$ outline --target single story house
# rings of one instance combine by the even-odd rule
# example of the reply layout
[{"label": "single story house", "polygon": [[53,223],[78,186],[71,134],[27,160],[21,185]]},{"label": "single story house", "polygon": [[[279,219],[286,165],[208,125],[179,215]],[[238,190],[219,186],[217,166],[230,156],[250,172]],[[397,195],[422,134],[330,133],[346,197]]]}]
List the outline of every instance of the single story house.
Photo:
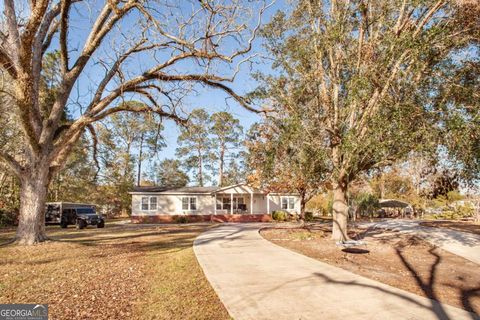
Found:
[{"label": "single story house", "polygon": [[294,193],[269,193],[243,183],[224,187],[182,187],[178,188],[160,187],[137,187],[131,192],[132,198],[132,222],[137,223],[175,222],[180,216],[186,216],[189,222],[204,221],[233,222],[266,221],[271,220],[271,213],[276,210],[282,210],[294,213],[300,213],[300,197]]}]

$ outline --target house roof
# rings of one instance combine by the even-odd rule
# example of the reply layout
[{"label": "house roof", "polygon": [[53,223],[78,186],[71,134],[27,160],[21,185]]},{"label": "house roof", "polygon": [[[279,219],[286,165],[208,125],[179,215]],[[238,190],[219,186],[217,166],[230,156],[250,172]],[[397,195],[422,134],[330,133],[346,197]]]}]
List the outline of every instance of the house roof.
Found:
[{"label": "house roof", "polygon": [[133,193],[141,193],[145,192],[146,193],[150,192],[155,193],[161,192],[184,193],[210,193],[220,188],[215,186],[213,187],[201,187],[197,186],[187,187],[179,187],[157,186],[137,186],[133,188]]},{"label": "house roof", "polygon": [[[203,194],[209,194],[213,195],[216,193],[221,193],[234,188],[241,187],[239,188],[246,187],[245,193],[264,194],[269,194],[261,189],[254,188],[250,186],[246,183],[240,183],[238,184],[222,187],[215,186],[203,187],[198,186],[180,187],[156,186],[138,186],[134,187],[130,194],[137,193],[153,193],[176,194],[190,194],[194,193]],[[296,193],[282,192],[275,192],[274,194],[294,194]]]},{"label": "house roof", "polygon": [[241,188],[245,188],[248,193],[262,194],[266,193],[265,192],[259,189],[254,188],[248,185],[247,183],[243,182],[244,183],[239,183],[234,185],[226,186],[219,188],[211,192],[212,194],[224,192],[224,191],[232,189],[239,187]]}]

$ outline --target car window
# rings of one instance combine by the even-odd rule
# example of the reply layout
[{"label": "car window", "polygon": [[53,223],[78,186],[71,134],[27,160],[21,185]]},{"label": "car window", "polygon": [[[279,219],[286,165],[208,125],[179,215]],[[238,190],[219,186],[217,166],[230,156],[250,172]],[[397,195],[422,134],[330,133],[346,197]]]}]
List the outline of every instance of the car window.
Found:
[{"label": "car window", "polygon": [[79,209],[75,209],[77,210],[77,214],[95,214],[95,210],[92,208],[77,208]]}]

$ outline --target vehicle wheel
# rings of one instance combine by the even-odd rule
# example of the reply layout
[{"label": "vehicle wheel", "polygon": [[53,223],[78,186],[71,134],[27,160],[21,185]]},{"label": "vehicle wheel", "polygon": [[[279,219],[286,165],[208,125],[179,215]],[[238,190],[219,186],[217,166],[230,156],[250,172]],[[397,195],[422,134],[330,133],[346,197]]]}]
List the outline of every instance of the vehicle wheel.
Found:
[{"label": "vehicle wheel", "polygon": [[67,228],[68,227],[68,223],[67,222],[62,220],[60,224],[61,228]]},{"label": "vehicle wheel", "polygon": [[105,222],[104,221],[100,221],[97,225],[97,228],[104,228],[105,224]]},{"label": "vehicle wheel", "polygon": [[83,220],[78,220],[76,225],[77,229],[84,229],[86,226],[86,222]]}]

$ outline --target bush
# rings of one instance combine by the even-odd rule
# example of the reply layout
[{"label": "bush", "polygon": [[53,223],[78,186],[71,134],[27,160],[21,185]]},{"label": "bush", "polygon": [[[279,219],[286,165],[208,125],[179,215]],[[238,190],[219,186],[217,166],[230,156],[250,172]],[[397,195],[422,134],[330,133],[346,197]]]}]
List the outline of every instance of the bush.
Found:
[{"label": "bush", "polygon": [[313,212],[311,212],[307,211],[306,213],[305,211],[305,221],[313,221]]},{"label": "bush", "polygon": [[286,221],[288,216],[288,213],[284,211],[279,210],[277,211],[273,211],[272,214],[272,219],[276,221]]},{"label": "bush", "polygon": [[185,216],[175,216],[174,218],[174,222],[177,223],[183,224],[184,223],[188,223],[188,218]]},{"label": "bush", "polygon": [[460,219],[473,217],[475,212],[473,207],[468,206],[458,206],[455,208],[443,211],[440,213],[436,213],[433,215],[434,219],[458,220]]},{"label": "bush", "polygon": [[355,197],[355,201],[359,210],[361,216],[369,215],[367,216],[372,217],[374,216],[374,215],[380,207],[379,203],[379,199],[374,195],[369,193],[360,193]]},{"label": "bush", "polygon": [[3,227],[8,226],[12,226],[17,224],[17,215],[15,212],[3,210],[0,209],[0,226]]}]

